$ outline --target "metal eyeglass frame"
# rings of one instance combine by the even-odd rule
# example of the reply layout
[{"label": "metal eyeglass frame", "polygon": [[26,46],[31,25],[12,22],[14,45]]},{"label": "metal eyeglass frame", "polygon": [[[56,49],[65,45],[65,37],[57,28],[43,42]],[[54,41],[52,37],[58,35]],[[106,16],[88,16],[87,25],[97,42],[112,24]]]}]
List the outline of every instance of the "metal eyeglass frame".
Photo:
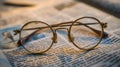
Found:
[{"label": "metal eyeglass frame", "polygon": [[[16,34],[19,34],[19,39],[17,44],[19,45],[17,46],[23,46],[23,48],[29,52],[29,53],[36,54],[40,54],[44,53],[50,49],[52,47],[53,43],[56,43],[57,41],[57,37],[56,30],[61,29],[66,29],[68,31],[68,35],[69,41],[73,43],[73,45],[77,47],[79,49],[85,50],[89,50],[93,49],[97,46],[98,46],[102,39],[103,38],[105,38],[109,35],[104,32],[104,28],[108,27],[107,26],[107,23],[100,22],[97,18],[93,17],[91,17],[85,16],[87,17],[82,17],[77,19],[74,21],[64,22],[57,24],[50,25],[44,22],[40,21],[31,21],[23,25],[21,29],[19,30],[14,30],[16,36]],[[38,31],[42,29],[48,28],[49,27],[53,33],[52,43],[51,44],[49,48],[44,51],[43,51],[39,53],[33,52],[24,47],[23,43],[24,44],[32,35],[33,37],[34,33],[36,33]],[[88,48],[81,48],[74,43],[74,38],[71,33],[71,29],[73,25],[74,26],[75,25],[83,25],[91,30],[100,36],[100,39],[97,43],[97,44],[92,47]],[[24,29],[25,26],[31,23],[42,23],[48,26],[42,27],[38,27],[34,28]],[[21,38],[21,31],[26,30],[34,30],[35,29],[39,29],[35,31],[29,35],[24,38]],[[84,23],[80,22],[78,23],[77,21],[85,18],[89,18],[97,21],[99,23]],[[101,27],[101,31],[95,29],[87,25],[94,25],[95,24],[100,24]],[[63,27],[67,27],[65,26],[70,26],[68,30],[68,28],[61,28]],[[55,27],[59,27],[55,29],[52,28]]]}]

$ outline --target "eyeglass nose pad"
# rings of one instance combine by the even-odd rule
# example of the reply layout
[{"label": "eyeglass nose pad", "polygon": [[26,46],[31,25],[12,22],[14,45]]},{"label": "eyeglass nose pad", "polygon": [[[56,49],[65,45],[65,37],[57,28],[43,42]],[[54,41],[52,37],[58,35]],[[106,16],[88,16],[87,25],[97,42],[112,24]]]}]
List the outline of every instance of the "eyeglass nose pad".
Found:
[{"label": "eyeglass nose pad", "polygon": [[74,38],[72,34],[71,33],[71,38],[70,35],[68,35],[69,39],[68,37],[69,41],[70,42],[74,41]]},{"label": "eyeglass nose pad", "polygon": [[52,37],[53,42],[56,43],[57,43],[57,34],[55,32],[54,37]]}]

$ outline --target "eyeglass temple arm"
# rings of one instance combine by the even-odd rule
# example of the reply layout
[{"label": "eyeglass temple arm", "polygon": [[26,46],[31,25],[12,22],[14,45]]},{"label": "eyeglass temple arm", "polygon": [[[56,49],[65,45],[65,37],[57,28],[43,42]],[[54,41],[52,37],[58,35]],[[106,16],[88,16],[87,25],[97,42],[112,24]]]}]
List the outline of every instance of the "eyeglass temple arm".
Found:
[{"label": "eyeglass temple arm", "polygon": [[[100,36],[102,34],[100,34],[102,31],[98,30],[95,29],[87,25],[93,25],[98,24],[100,23],[94,23],[96,22],[92,23],[85,23],[79,22],[76,24],[74,24],[74,26],[81,25],[85,25],[83,26],[87,27]],[[101,24],[103,29],[107,27],[107,23],[105,23],[101,22],[100,24]],[[103,31],[103,33],[102,39],[103,38],[107,38],[108,36],[108,34],[107,33]],[[73,23],[73,21],[69,21],[71,22],[64,22],[64,24],[69,23]],[[68,25],[62,25],[65,26],[70,26]]]},{"label": "eyeglass temple arm", "polygon": [[[38,30],[39,32],[39,29],[37,30],[23,38],[24,39],[20,40],[17,42],[18,46],[20,46],[30,39],[30,37],[34,35],[34,32],[35,34]],[[21,41],[21,42],[20,43],[20,41]]]},{"label": "eyeglass temple arm", "polygon": [[[95,29],[87,25],[83,25],[85,26],[92,30],[93,31],[100,36],[100,34],[102,31],[98,30]],[[107,33],[103,31],[103,36],[101,37],[103,38],[107,38],[108,36],[108,34]],[[106,23],[102,23],[102,28],[106,28],[107,27]]]}]

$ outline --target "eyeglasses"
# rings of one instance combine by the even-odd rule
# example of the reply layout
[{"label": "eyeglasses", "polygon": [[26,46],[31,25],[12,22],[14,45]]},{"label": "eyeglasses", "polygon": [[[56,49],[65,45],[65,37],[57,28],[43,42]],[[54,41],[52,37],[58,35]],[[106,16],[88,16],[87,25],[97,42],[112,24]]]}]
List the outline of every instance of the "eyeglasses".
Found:
[{"label": "eyeglasses", "polygon": [[93,49],[97,46],[98,46],[102,39],[107,37],[108,35],[108,34],[104,32],[104,28],[108,27],[107,26],[107,24],[99,21],[97,18],[93,17],[83,17],[79,18],[73,21],[58,23],[60,24],[54,24],[50,25],[44,22],[40,21],[32,21],[25,24],[23,26],[20,30],[14,30],[15,34],[19,34],[19,37],[18,46],[23,46],[24,49],[29,52],[35,54],[39,54],[44,53],[50,49],[53,45],[55,43],[57,43],[58,34],[62,35],[63,37],[67,37],[69,42],[73,44],[76,48],[83,50],[89,50]]}]

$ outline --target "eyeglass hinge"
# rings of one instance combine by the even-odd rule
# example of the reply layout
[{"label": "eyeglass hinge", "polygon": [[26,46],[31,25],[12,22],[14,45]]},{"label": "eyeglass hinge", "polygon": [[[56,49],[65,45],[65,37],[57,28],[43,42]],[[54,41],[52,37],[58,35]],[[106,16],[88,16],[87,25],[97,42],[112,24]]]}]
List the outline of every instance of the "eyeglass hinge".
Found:
[{"label": "eyeglass hinge", "polygon": [[20,31],[20,30],[17,29],[13,31],[15,36],[16,35],[21,32]]},{"label": "eyeglass hinge", "polygon": [[102,23],[103,28],[107,28],[107,23],[105,22],[106,23]]}]

